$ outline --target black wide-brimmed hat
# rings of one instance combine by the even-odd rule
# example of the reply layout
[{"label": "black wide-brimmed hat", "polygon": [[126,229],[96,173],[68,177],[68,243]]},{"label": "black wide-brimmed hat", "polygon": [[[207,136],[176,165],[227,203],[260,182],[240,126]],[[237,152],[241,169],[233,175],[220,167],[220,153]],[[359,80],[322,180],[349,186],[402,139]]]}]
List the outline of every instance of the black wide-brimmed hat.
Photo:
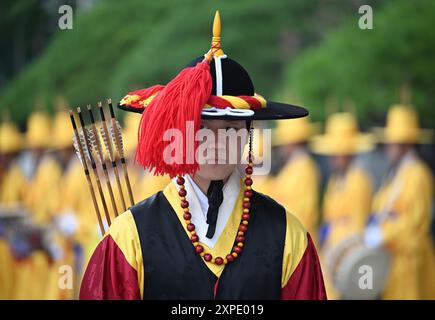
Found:
[{"label": "black wide-brimmed hat", "polygon": [[[289,104],[268,101],[254,90],[254,86],[248,73],[240,64],[226,56],[221,47],[220,34],[221,28],[219,12],[216,12],[213,27],[213,35],[211,43],[211,47],[205,55],[194,60],[166,85],[156,85],[129,93],[119,102],[118,107],[124,110],[142,113],[139,129],[136,159],[146,168],[154,168],[157,174],[168,173],[172,176],[195,172],[199,169],[197,163],[171,165],[163,162],[162,155],[170,143],[164,139],[171,130],[179,131],[184,139],[176,145],[176,149],[184,149],[191,130],[196,134],[200,130],[201,119],[254,120],[275,120],[297,118],[308,116],[308,111],[304,108]],[[198,142],[194,141],[196,147]]]},{"label": "black wide-brimmed hat", "polygon": [[[297,118],[307,116],[308,112],[305,108],[291,104],[268,101],[261,96],[256,94],[252,80],[245,68],[234,60],[229,58],[225,55],[220,47],[220,31],[220,23],[219,14],[217,13],[214,24],[214,33],[212,45],[218,48],[213,55],[209,70],[212,82],[212,86],[208,103],[204,107],[201,117],[204,119],[230,119],[273,120]],[[118,105],[119,108],[128,111],[142,113],[152,100],[149,96],[143,95],[145,89],[129,93]],[[190,62],[187,67],[193,67],[205,59],[203,55]],[[157,95],[165,87],[159,86],[155,91],[151,90],[152,94]]]}]

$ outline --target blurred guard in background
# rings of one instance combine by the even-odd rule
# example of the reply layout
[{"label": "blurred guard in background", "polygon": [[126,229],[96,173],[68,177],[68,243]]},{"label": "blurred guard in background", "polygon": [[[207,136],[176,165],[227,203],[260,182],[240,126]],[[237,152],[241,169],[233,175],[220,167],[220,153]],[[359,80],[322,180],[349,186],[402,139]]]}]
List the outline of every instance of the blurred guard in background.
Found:
[{"label": "blurred guard in background", "polygon": [[282,156],[286,162],[284,166],[276,177],[271,179],[271,187],[268,191],[272,197],[297,217],[311,234],[316,235],[319,215],[319,182],[320,175],[316,164],[308,152],[306,145],[312,134],[314,127],[307,117],[287,121],[289,120],[281,121],[274,133],[273,140],[273,145],[279,147]]},{"label": "blurred guard in background", "polygon": [[[319,242],[322,247],[322,254],[324,259],[327,251],[333,248],[346,238],[361,233],[364,229],[366,220],[370,211],[372,192],[372,183],[371,178],[367,172],[355,164],[354,157],[357,153],[368,151],[372,149],[374,140],[372,135],[359,132],[357,121],[354,115],[348,112],[331,114],[326,123],[326,134],[313,137],[312,142],[312,148],[314,152],[330,156],[330,162],[332,174],[328,181],[323,201],[322,215],[323,223],[319,231]],[[325,272],[325,282],[329,299],[339,298],[332,287],[326,268]]]},{"label": "blurred guard in background", "polygon": [[415,149],[416,144],[431,140],[431,131],[419,129],[418,116],[413,108],[403,105],[395,105],[390,110],[387,116],[387,125],[382,131],[382,140],[385,144],[385,151],[390,163],[390,169],[380,189],[374,198],[373,209],[374,215],[370,221],[365,234],[366,243],[373,247],[382,245],[393,254],[390,274],[383,297],[387,299],[435,299],[435,265],[433,253],[433,246],[429,232],[431,216],[431,208],[433,196],[433,178],[430,170],[418,156]]},{"label": "blurred guard in background", "polygon": [[21,204],[26,181],[24,174],[17,162],[18,156],[23,147],[24,143],[22,136],[17,127],[12,123],[8,121],[0,125],[0,155],[1,159],[0,163],[1,169],[0,182],[0,205],[3,207],[7,206],[9,207]]},{"label": "blurred guard in background", "polygon": [[[29,151],[26,166],[29,180],[24,197],[24,202],[27,209],[31,214],[32,224],[27,226],[31,230],[42,229],[46,231],[37,232],[41,238],[45,238],[52,218],[52,211],[57,196],[56,192],[62,172],[62,168],[53,156],[48,154],[53,138],[50,118],[46,113],[38,110],[31,115],[28,122],[26,138]],[[48,289],[53,280],[53,273],[52,262],[61,258],[62,253],[56,245],[55,241],[45,241],[44,246],[40,245],[32,247],[31,239],[24,237],[22,242],[18,241],[11,244],[15,251],[23,249],[21,245],[31,246],[17,256],[15,266],[16,275],[13,299],[36,299],[55,298]]]},{"label": "blurred guard in background", "polygon": [[23,147],[23,138],[17,127],[13,123],[6,121],[0,125],[0,194],[0,300],[7,299],[11,299],[13,294],[14,262],[13,256],[6,236],[6,216],[10,210],[18,210],[22,202],[22,198],[26,182],[24,175],[16,160]]},{"label": "blurred guard in background", "polygon": [[[160,176],[156,176],[151,173],[142,169],[139,165],[134,165],[134,156],[138,139],[138,131],[140,119],[140,115],[135,113],[127,113],[124,119],[124,128],[123,132],[124,142],[124,149],[128,165],[128,171],[130,176],[131,184],[135,197],[139,199],[145,199],[162,190],[171,181],[167,175]],[[126,186],[123,190],[127,190]]]},{"label": "blurred guard in background", "polygon": [[[67,103],[62,98],[58,97],[56,102],[57,110],[53,123],[53,130],[56,134],[54,135],[52,147],[63,170],[61,178],[57,187],[53,192],[57,192],[52,210],[53,214],[53,222],[57,232],[57,240],[62,248],[63,254],[62,259],[56,262],[57,266],[53,269],[53,283],[51,284],[52,296],[56,299],[72,299],[77,297],[76,293],[73,289],[78,289],[80,277],[85,258],[86,246],[95,244],[97,240],[97,227],[95,219],[89,212],[88,207],[90,201],[88,191],[82,186],[86,185],[86,180],[84,176],[82,167],[75,155],[72,143],[73,132],[71,127],[66,125],[70,120],[67,111]],[[72,288],[59,290],[57,283],[59,277],[58,268],[61,264],[70,266],[74,272],[76,282]]]},{"label": "blurred guard in background", "polygon": [[30,152],[29,177],[29,184],[26,192],[25,199],[26,206],[32,214],[35,222],[42,224],[47,224],[51,219],[52,209],[56,200],[56,189],[59,183],[62,173],[62,168],[58,162],[52,154],[47,154],[52,146],[53,138],[59,133],[53,134],[51,120],[45,112],[37,111],[30,115],[28,122],[26,138],[27,138],[27,146]]}]

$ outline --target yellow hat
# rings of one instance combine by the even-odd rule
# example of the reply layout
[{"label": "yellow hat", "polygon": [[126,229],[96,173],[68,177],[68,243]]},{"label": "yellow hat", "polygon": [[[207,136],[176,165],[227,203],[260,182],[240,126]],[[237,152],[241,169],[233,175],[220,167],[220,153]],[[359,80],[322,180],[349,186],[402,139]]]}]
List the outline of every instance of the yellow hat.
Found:
[{"label": "yellow hat", "polygon": [[277,128],[273,132],[272,142],[273,146],[280,146],[288,144],[297,143],[308,141],[312,134],[318,131],[318,125],[310,122],[308,117],[280,121]]},{"label": "yellow hat", "polygon": [[73,132],[71,125],[69,125],[70,121],[69,115],[68,115],[67,111],[63,110],[57,112],[53,121],[53,131],[54,133],[52,141],[52,147],[56,149],[64,149],[73,146],[72,142]]},{"label": "yellow hat", "polygon": [[139,114],[133,113],[127,113],[124,118],[123,136],[124,148],[124,152],[126,157],[131,157],[135,152],[138,141],[138,130],[141,117]]},{"label": "yellow hat", "polygon": [[359,132],[357,121],[354,115],[348,112],[344,112],[340,113],[336,113],[329,116],[326,123],[326,134],[314,136],[311,142],[311,147],[314,152],[327,155],[349,155],[361,152],[370,151],[374,145],[374,136],[371,134],[364,133]]},{"label": "yellow hat", "polygon": [[0,125],[0,153],[6,154],[9,153],[13,153],[21,150],[23,146],[23,139],[22,135],[17,127],[13,123],[9,122],[5,122]]},{"label": "yellow hat", "polygon": [[433,130],[425,129],[421,129],[419,126],[419,121],[417,113],[414,108],[401,104],[393,105],[388,112],[387,116],[386,127],[384,128],[374,128],[374,130],[377,134],[381,142],[388,143],[430,143],[433,138]]},{"label": "yellow hat", "polygon": [[50,119],[46,113],[40,111],[36,111],[29,117],[27,125],[27,131],[26,135],[27,145],[30,148],[46,148],[50,147],[52,138],[51,133],[51,123]]}]

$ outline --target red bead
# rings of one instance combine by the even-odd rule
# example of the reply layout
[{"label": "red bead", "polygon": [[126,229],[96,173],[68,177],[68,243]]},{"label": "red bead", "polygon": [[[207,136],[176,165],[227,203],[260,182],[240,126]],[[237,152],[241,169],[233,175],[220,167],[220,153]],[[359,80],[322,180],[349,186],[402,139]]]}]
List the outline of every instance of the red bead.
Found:
[{"label": "red bead", "polygon": [[199,236],[195,234],[196,235],[192,235],[191,237],[191,241],[194,242],[198,242],[199,240]]},{"label": "red bead", "polygon": [[190,220],[191,219],[191,215],[190,212],[186,212],[183,214],[183,218],[186,220]]},{"label": "red bead", "polygon": [[223,264],[224,260],[223,262],[223,258],[219,257],[218,256],[215,260],[215,262],[218,266],[219,265]]},{"label": "red bead", "polygon": [[245,185],[247,186],[251,186],[253,182],[251,178],[246,178],[245,181]]},{"label": "red bead", "polygon": [[200,245],[197,245],[195,248],[196,253],[198,253],[198,254],[203,252],[204,248]]},{"label": "red bead", "polygon": [[181,202],[181,207],[184,209],[189,207],[189,202],[185,200]]},{"label": "red bead", "polygon": [[241,236],[237,236],[239,237],[236,237],[236,242],[244,242],[245,241],[245,237]]},{"label": "red bead", "polygon": [[207,254],[204,255],[204,260],[207,261],[211,261],[212,259],[212,255],[207,253]]},{"label": "red bead", "polygon": [[176,181],[177,181],[178,186],[179,185],[183,185],[185,181],[183,177],[179,176]]},{"label": "red bead", "polygon": [[227,261],[229,262],[233,262],[234,260],[234,256],[232,254],[228,254],[226,257]]},{"label": "red bead", "polygon": [[191,223],[190,222],[187,226],[188,231],[194,231],[195,229],[195,225]]},{"label": "red bead", "polygon": [[242,250],[242,248],[237,246],[234,246],[233,249],[233,251],[237,253],[237,254],[241,254]]},{"label": "red bead", "polygon": [[253,168],[251,166],[247,166],[245,169],[246,174],[252,174],[253,172]]},{"label": "red bead", "polygon": [[187,193],[185,189],[180,189],[178,192],[179,196],[181,197],[185,197]]},{"label": "red bead", "polygon": [[247,227],[246,225],[241,224],[239,227],[239,231],[246,232],[248,228]]},{"label": "red bead", "polygon": [[250,218],[250,214],[246,213],[245,212],[242,216],[242,220],[249,220]]},{"label": "red bead", "polygon": [[244,192],[244,196],[249,198],[252,197],[252,190],[245,190]]},{"label": "red bead", "polygon": [[250,202],[244,202],[243,205],[244,210],[245,209],[249,209],[250,207]]}]

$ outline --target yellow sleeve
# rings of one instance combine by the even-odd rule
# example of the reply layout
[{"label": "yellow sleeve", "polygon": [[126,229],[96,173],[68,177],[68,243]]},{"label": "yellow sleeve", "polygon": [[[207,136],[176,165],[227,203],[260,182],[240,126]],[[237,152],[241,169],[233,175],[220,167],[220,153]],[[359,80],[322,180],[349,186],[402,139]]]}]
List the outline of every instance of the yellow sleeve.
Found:
[{"label": "yellow sleeve", "polygon": [[307,247],[308,242],[307,233],[302,225],[295,216],[293,216],[290,212],[286,211],[286,232],[284,249],[283,260],[282,272],[281,287],[284,287],[297,267],[303,256]]},{"label": "yellow sleeve", "polygon": [[431,214],[431,208],[433,193],[433,179],[429,170],[421,165],[414,165],[400,175],[399,185],[403,188],[391,210],[393,211],[394,217],[385,221],[381,226],[384,238],[387,243],[397,240],[404,239],[412,239],[413,242],[417,242],[423,236],[427,235],[430,226]]}]

